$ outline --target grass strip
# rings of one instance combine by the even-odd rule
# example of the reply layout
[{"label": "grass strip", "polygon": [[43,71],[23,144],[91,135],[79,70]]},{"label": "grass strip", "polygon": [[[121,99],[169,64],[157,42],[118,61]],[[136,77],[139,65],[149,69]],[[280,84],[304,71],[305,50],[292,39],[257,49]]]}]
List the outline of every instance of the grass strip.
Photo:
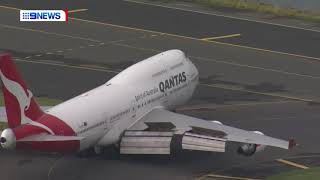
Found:
[{"label": "grass strip", "polygon": [[278,7],[273,5],[260,2],[249,2],[242,0],[178,0],[176,1],[181,1],[194,3],[203,5],[207,7],[216,8],[232,8],[241,10],[245,10],[263,13],[270,14],[281,17],[286,17],[300,19],[315,22],[320,22],[320,13],[317,13],[309,11],[304,11],[296,9],[288,8],[284,8]]},{"label": "grass strip", "polygon": [[313,168],[312,168],[304,170],[297,170],[289,172],[283,173],[267,178],[267,180],[319,180],[320,176],[320,167],[315,167]]}]

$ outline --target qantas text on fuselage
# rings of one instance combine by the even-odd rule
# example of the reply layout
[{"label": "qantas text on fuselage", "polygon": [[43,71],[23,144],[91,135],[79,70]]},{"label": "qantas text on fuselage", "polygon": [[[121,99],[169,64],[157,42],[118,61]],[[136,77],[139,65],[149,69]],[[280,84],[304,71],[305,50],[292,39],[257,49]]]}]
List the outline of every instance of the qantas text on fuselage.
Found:
[{"label": "qantas text on fuselage", "polygon": [[[3,84],[2,88],[8,117],[8,128],[2,132],[0,140],[2,147],[9,149],[20,149],[57,152],[79,152],[94,147],[95,150],[116,144],[124,154],[166,154],[170,153],[170,144],[173,134],[183,134],[182,149],[189,149],[220,152],[224,152],[225,142],[230,141],[243,143],[238,152],[246,155],[250,155],[261,150],[267,145],[287,149],[294,145],[293,141],[286,141],[269,137],[258,131],[247,131],[227,126],[217,121],[207,121],[170,112],[178,106],[186,103],[191,97],[198,83],[199,75],[198,70],[181,50],[170,50],[148,58],[129,67],[111,79],[107,83],[51,108],[45,112],[41,110],[16,68],[10,56],[6,54],[0,56],[0,73]],[[220,133],[219,137],[213,137],[209,134],[194,134],[193,128]],[[162,131],[153,130],[148,125],[160,125]],[[173,125],[163,131],[163,124]]]}]

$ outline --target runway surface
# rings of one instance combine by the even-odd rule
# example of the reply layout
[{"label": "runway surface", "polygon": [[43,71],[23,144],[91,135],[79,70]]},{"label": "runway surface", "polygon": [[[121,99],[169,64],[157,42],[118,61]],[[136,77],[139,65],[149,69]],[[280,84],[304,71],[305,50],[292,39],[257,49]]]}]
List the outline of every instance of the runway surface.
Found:
[{"label": "runway surface", "polygon": [[[36,96],[55,98],[65,100],[91,89],[105,82],[123,69],[136,62],[162,51],[177,48],[185,51],[199,69],[201,82],[191,102],[178,110],[183,113],[210,120],[218,120],[226,124],[250,130],[260,130],[268,135],[284,139],[295,138],[300,145],[291,152],[270,148],[250,158],[238,156],[231,147],[226,154],[195,152],[184,152],[173,157],[157,156],[128,156],[112,161],[101,157],[79,158],[73,155],[43,154],[20,152],[9,152],[1,151],[0,156],[1,179],[129,179],[190,179],[201,178],[214,179],[216,175],[254,178],[261,179],[273,174],[298,168],[275,160],[280,158],[299,163],[307,167],[320,164],[320,145],[315,141],[318,137],[320,101],[320,62],[316,59],[320,56],[314,48],[320,33],[256,23],[239,21],[188,12],[173,10],[121,1],[108,1],[109,3],[101,4],[97,1],[57,4],[29,1],[23,4],[12,1],[0,2],[0,50],[12,53],[28,84]],[[76,9],[87,8],[87,11],[72,13],[69,23],[20,23],[17,9],[22,7],[33,8],[63,8]],[[258,49],[202,40],[203,37],[218,36],[239,32],[229,30],[238,30],[251,35],[246,37],[238,42]],[[271,30],[279,37],[287,38],[288,42],[278,38],[274,39],[266,37]],[[265,41],[253,33],[266,35]],[[258,48],[267,48],[273,51],[267,51]],[[193,24],[189,22],[196,22],[202,24]],[[216,22],[221,26],[215,27]],[[238,23],[244,23],[240,27]]]},{"label": "runway surface", "polygon": [[[1,4],[11,6],[23,8],[57,8],[80,9],[85,8],[89,10],[85,12],[75,13],[72,16],[74,17],[132,27],[179,35],[182,36],[197,38],[207,38],[235,34],[241,34],[240,37],[226,39],[218,41],[236,44],[273,50],[315,57],[320,57],[317,45],[320,39],[320,31],[312,31],[286,27],[236,19],[181,10],[137,3],[135,2],[145,2],[140,0],[137,1],[133,0],[121,1],[117,0],[101,1],[97,0],[91,1],[82,0],[74,2],[39,1],[35,0],[31,0],[24,2],[19,1],[4,0]],[[224,9],[231,14],[237,13],[241,10]],[[277,19],[277,17],[270,17],[270,19]],[[145,1],[148,2],[155,2],[153,1]],[[166,3],[159,3],[162,5]]]}]

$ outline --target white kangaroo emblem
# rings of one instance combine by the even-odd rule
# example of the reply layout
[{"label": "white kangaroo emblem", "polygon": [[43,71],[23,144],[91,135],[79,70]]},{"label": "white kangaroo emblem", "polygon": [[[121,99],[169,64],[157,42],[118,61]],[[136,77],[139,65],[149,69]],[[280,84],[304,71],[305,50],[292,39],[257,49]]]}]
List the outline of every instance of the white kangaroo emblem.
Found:
[{"label": "white kangaroo emblem", "polygon": [[25,115],[25,111],[29,109],[31,102],[31,100],[33,96],[32,92],[28,89],[27,88],[28,96],[26,93],[23,88],[20,84],[5,77],[1,70],[0,71],[0,75],[3,83],[6,88],[11,94],[15,96],[19,104],[21,115],[21,124],[28,124],[40,127],[46,130],[52,134],[54,134],[54,132],[46,126],[38,122],[32,120],[28,117]]}]

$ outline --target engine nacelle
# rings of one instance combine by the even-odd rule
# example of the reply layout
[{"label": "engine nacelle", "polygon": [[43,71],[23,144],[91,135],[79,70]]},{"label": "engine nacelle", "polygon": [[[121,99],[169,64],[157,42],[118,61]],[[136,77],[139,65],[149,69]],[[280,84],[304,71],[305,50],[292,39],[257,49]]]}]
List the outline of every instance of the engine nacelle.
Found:
[{"label": "engine nacelle", "polygon": [[246,144],[242,144],[238,149],[237,152],[241,155],[247,156],[251,156],[255,153],[257,149],[257,145],[255,144],[250,144],[244,143]]},{"label": "engine nacelle", "polygon": [[223,124],[219,121],[213,120],[215,121],[211,121],[211,122],[216,123],[221,125]]},{"label": "engine nacelle", "polygon": [[[242,155],[247,156],[251,156],[257,152],[259,152],[265,149],[266,147],[265,145],[255,144],[249,144],[245,143],[243,144],[239,147],[237,152]],[[264,135],[262,132],[258,131],[252,131],[257,134]]]},{"label": "engine nacelle", "polygon": [[1,143],[2,148],[7,149],[14,149],[16,145],[16,138],[14,133],[12,129],[8,128],[9,129],[5,129],[1,134],[0,141],[0,145]]}]

